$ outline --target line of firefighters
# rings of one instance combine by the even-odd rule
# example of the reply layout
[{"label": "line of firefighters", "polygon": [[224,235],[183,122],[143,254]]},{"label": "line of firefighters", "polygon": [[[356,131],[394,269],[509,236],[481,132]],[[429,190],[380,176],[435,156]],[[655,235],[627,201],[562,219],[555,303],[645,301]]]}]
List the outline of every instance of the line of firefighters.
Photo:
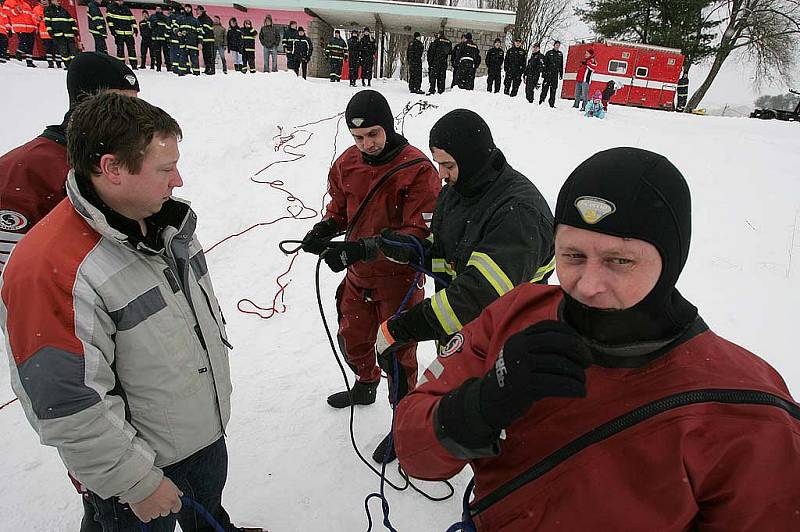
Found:
[{"label": "line of firefighters", "polygon": [[60,0],[42,0],[33,7],[25,0],[0,0],[0,63],[6,63],[9,38],[13,33],[18,35],[17,58],[26,61],[28,67],[35,67],[32,56],[36,35],[41,39],[49,67],[54,69],[54,64],[60,68],[63,62],[65,69],[79,52],[75,37],[79,34],[76,21],[60,4]]},{"label": "line of firefighters", "polygon": [[[485,60],[488,71],[487,92],[500,92],[502,72],[505,71],[504,93],[513,97],[517,95],[524,76],[526,85],[526,98],[533,104],[535,88],[542,87],[539,103],[543,103],[549,92],[549,104],[553,108],[559,79],[563,79],[564,60],[559,41],[555,41],[552,49],[543,54],[538,43],[533,45],[533,51],[529,58],[520,38],[515,38],[512,46],[507,52],[502,49],[502,42],[499,38],[494,41],[493,47],[486,52]],[[427,94],[441,93],[445,92],[445,81],[449,58],[454,73],[451,87],[457,86],[466,90],[473,90],[476,72],[481,63],[480,50],[474,42],[470,33],[463,34],[460,43],[453,47],[451,42],[442,31],[428,46],[427,53],[430,86]],[[409,88],[411,93],[422,94],[422,60],[424,49],[420,33],[416,33],[406,52],[406,58],[409,65]]]}]

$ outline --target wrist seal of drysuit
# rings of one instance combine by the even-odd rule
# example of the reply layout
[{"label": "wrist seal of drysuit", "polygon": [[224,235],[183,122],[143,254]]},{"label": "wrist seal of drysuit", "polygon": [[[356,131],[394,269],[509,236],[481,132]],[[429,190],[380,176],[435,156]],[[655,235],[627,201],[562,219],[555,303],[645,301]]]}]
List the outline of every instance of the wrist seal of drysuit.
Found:
[{"label": "wrist seal of drysuit", "polygon": [[473,378],[466,381],[460,386],[441,398],[434,413],[434,429],[440,443],[455,457],[461,459],[470,459],[497,456],[500,450],[499,444],[500,430],[493,427],[488,424],[481,413],[481,383],[483,379]]}]

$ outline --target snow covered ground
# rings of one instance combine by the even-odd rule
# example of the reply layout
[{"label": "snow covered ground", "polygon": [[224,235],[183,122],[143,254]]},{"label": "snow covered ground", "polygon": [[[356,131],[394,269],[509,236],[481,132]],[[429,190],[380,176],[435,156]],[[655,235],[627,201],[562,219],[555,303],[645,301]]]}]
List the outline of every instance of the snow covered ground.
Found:
[{"label": "snow covered ground", "polygon": [[[627,144],[666,154],[685,173],[694,196],[694,231],[691,255],[679,286],[714,330],[764,357],[783,374],[795,396],[800,396],[800,371],[795,333],[800,305],[800,128],[795,124],[732,118],[704,117],[613,107],[606,120],[587,119],[571,109],[571,102],[559,101],[555,110],[483,91],[483,80],[474,94],[458,90],[440,96],[411,98],[404,84],[394,81],[372,83],[388,97],[396,114],[409,102],[425,99],[440,107],[406,119],[405,132],[411,143],[427,150],[428,131],[437,118],[453,108],[469,107],[485,117],[511,164],[534,181],[553,207],[558,189],[570,171],[593,152]],[[329,409],[324,397],[343,386],[316,309],[313,256],[302,255],[296,260],[285,295],[286,312],[265,320],[236,311],[242,297],[269,307],[277,287],[275,279],[290,263],[276,248],[280,239],[301,238],[313,222],[288,219],[252,230],[211,250],[207,257],[232,341],[233,415],[229,428],[230,471],[224,504],[239,523],[262,525],[273,532],[319,530],[366,531],[363,498],[378,487],[378,479],[355,458],[349,443],[346,412]],[[273,150],[279,125],[289,134],[295,126],[339,114],[356,89],[322,80],[301,81],[290,73],[185,78],[140,71],[141,97],[169,111],[183,127],[181,170],[186,184],[178,195],[190,199],[199,216],[198,235],[207,247],[254,224],[287,216],[287,205],[301,217],[299,201],[287,202],[286,194],[249,179],[268,163],[293,157]],[[0,410],[0,531],[73,531],[78,529],[80,504],[54,449],[41,447],[17,403]],[[60,122],[66,107],[65,72],[24,69],[13,63],[0,66],[0,154],[30,139],[50,123]],[[302,128],[291,145],[312,138],[296,152],[307,157],[266,170],[259,178],[282,181],[296,198],[319,210],[336,137],[338,154],[352,143],[345,128],[330,120]],[[455,480],[457,496],[445,503],[432,503],[411,492],[388,492],[393,525],[401,531],[442,531],[460,515],[460,495],[470,475],[463,473]],[[367,456],[389,429],[389,407],[383,401],[356,411],[356,436]],[[340,277],[325,270],[321,277],[328,319],[334,319],[333,294]],[[0,370],[0,404],[13,398],[6,367]],[[431,359],[434,351],[428,344],[419,350],[423,368]],[[427,485],[431,492],[443,493],[442,485]],[[380,528],[378,504],[372,510]]]}]

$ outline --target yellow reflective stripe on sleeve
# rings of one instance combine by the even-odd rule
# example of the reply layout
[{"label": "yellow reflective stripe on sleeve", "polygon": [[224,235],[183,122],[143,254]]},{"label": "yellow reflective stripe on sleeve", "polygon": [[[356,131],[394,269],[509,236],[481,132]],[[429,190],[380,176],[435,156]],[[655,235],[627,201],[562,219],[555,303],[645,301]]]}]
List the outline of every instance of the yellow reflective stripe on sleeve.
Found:
[{"label": "yellow reflective stripe on sleeve", "polygon": [[514,286],[510,279],[490,256],[481,252],[473,252],[466,266],[475,266],[489,282],[497,292],[499,297],[512,290]]},{"label": "yellow reflective stripe on sleeve", "polygon": [[440,259],[434,258],[432,261],[432,271],[435,273],[444,273],[448,275],[452,278],[456,278],[457,274],[450,266],[448,262],[444,259],[438,258]]},{"label": "yellow reflective stripe on sleeve", "polygon": [[456,316],[448,300],[445,290],[441,290],[434,295],[431,299],[432,308],[446,334],[454,334],[460,330],[463,326]]},{"label": "yellow reflective stripe on sleeve", "polygon": [[556,261],[554,256],[547,265],[538,268],[536,274],[530,282],[532,283],[536,283],[542,280],[544,277],[555,269]]}]

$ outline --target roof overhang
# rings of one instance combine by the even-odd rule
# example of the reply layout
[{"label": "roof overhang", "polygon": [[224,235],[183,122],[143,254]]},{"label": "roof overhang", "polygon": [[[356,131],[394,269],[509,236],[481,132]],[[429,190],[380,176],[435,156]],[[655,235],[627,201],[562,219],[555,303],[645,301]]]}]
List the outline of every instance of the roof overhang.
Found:
[{"label": "roof overhang", "polygon": [[380,22],[385,31],[400,33],[432,33],[438,31],[443,27],[455,27],[487,32],[503,32],[515,22],[515,13],[510,11],[444,6],[416,3],[381,0],[238,0],[236,3],[248,8],[305,11],[320,18],[335,28],[358,29],[369,27],[373,29]]}]

